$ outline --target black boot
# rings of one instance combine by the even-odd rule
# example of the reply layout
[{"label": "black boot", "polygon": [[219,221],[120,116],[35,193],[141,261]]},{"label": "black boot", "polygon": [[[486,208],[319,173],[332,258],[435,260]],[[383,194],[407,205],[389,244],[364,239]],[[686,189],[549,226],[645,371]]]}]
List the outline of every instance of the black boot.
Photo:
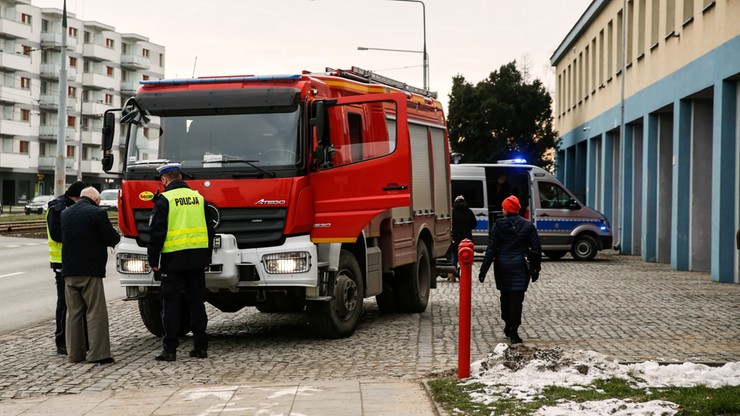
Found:
[{"label": "black boot", "polygon": [[510,327],[509,333],[509,337],[512,345],[522,343],[523,341],[519,335],[518,334],[518,327]]},{"label": "black boot", "polygon": [[163,350],[159,355],[155,356],[155,360],[158,361],[166,361],[170,362],[172,361],[176,361],[176,353],[170,353]]},{"label": "black boot", "polygon": [[504,328],[504,333],[507,338],[510,338],[511,336],[511,327],[508,325],[507,324]]}]

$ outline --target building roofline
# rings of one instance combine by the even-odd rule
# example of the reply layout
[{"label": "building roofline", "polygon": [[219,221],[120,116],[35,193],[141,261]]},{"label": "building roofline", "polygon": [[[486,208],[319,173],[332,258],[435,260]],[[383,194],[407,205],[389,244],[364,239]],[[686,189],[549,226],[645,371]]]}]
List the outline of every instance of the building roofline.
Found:
[{"label": "building roofline", "polygon": [[569,50],[571,46],[574,42],[608,3],[611,0],[592,0],[591,4],[587,8],[576,23],[569,32],[552,55],[550,59],[551,66],[556,66],[567,50]]}]

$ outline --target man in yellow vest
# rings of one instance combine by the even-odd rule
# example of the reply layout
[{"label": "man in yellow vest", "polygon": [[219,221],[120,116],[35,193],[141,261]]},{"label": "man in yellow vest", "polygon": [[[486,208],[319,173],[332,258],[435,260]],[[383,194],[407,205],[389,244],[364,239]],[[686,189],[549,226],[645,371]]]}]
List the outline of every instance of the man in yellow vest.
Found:
[{"label": "man in yellow vest", "polygon": [[190,357],[206,358],[208,345],[206,333],[207,317],[204,304],[206,291],[205,280],[205,270],[210,263],[214,233],[212,225],[207,219],[205,199],[196,191],[189,188],[183,180],[179,163],[171,163],[159,167],[160,179],[165,188],[164,192],[155,199],[155,204],[149,220],[150,236],[148,247],[149,264],[153,271],[161,275],[160,288],[162,303],[162,320],[164,331],[162,352],[154,358],[158,361],[175,361],[181,322],[181,294],[184,293],[190,309],[190,323],[194,338],[193,348],[190,352]]},{"label": "man in yellow vest", "polygon": [[55,341],[58,354],[66,355],[67,351],[65,339],[65,325],[67,309],[65,298],[65,282],[62,276],[62,243],[61,218],[61,212],[68,207],[74,204],[80,196],[81,192],[86,186],[82,181],[77,181],[70,185],[66,192],[49,202],[46,213],[47,229],[47,235],[50,257],[50,266],[55,274],[56,287],[57,291]]}]

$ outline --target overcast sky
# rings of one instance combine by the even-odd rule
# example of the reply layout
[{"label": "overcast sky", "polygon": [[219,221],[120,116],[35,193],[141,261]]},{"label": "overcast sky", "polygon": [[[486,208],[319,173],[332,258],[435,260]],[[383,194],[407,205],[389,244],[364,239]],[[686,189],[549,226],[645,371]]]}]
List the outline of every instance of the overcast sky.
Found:
[{"label": "overcast sky", "polygon": [[[234,75],[295,74],[303,70],[322,71],[327,67],[340,68],[359,66],[419,87],[423,86],[422,54],[406,52],[358,51],[357,46],[422,51],[424,35],[422,6],[418,3],[384,0],[67,0],[68,11],[80,20],[92,20],[113,26],[117,32],[139,34],[166,48],[165,76],[169,78],[215,75]],[[437,92],[446,109],[453,76],[460,74],[470,82],[476,83],[486,78],[492,71],[513,60],[528,62],[532,78],[539,78],[550,90],[554,90],[554,78],[549,58],[592,0],[423,0],[426,7],[426,41],[429,58],[430,89]],[[62,8],[63,0],[31,0],[34,6]]]}]

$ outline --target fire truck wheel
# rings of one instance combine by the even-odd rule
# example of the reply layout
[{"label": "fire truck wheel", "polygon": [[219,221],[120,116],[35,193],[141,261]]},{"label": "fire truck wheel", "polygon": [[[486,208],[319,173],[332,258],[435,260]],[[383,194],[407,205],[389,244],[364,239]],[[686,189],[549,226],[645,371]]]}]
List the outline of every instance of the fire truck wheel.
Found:
[{"label": "fire truck wheel", "polygon": [[364,283],[359,264],[353,254],[346,250],[341,250],[338,268],[335,277],[333,299],[330,301],[310,302],[307,307],[312,328],[322,337],[327,338],[343,338],[352,335],[362,314],[364,295]]},{"label": "fire truck wheel", "polygon": [[[149,332],[158,337],[162,337],[164,334],[161,317],[162,303],[159,293],[155,292],[148,295],[144,298],[138,300],[139,311],[142,321]],[[190,312],[187,301],[183,295],[181,299],[181,315],[180,336],[184,336],[190,332]]]},{"label": "fire truck wheel", "polygon": [[416,263],[405,267],[401,277],[402,280],[400,298],[401,306],[405,312],[414,313],[420,313],[425,311],[428,304],[432,274],[431,262],[426,244],[419,242],[417,249]]}]

